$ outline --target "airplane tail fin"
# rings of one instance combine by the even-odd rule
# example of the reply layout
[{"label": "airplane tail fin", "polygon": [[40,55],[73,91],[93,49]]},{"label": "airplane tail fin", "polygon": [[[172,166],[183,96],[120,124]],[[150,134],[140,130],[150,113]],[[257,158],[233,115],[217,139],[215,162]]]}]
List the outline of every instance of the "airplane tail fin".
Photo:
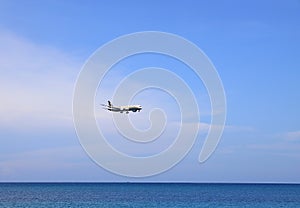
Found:
[{"label": "airplane tail fin", "polygon": [[110,101],[108,101],[108,106],[111,107],[112,107],[112,105]]}]

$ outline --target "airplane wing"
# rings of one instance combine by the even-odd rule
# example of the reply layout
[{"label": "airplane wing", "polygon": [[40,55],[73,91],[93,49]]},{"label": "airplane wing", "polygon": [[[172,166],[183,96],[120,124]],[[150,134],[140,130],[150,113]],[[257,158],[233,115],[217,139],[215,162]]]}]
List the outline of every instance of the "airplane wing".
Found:
[{"label": "airplane wing", "polygon": [[103,104],[100,105],[103,106],[103,109],[110,110],[120,110],[120,108],[116,107]]},{"label": "airplane wing", "polygon": [[102,108],[102,109],[106,109],[107,110],[112,109],[110,108],[105,106],[103,107]]}]

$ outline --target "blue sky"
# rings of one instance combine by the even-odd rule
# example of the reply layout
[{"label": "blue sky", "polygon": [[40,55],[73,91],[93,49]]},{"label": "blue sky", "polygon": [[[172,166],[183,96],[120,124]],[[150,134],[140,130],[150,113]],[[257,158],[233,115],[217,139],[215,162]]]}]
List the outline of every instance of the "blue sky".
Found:
[{"label": "blue sky", "polygon": [[[0,2],[0,141],[0,181],[179,181],[216,182],[220,181],[237,182],[300,182],[300,135],[299,116],[300,96],[299,92],[300,64],[299,58],[300,52],[300,2],[296,0],[281,1],[187,1],[183,3],[170,1],[129,1],[67,1],[63,2],[43,1],[4,1]],[[122,35],[130,33],[150,30],[161,31],[177,34],[193,42],[207,54],[217,69],[224,85],[227,101],[227,118],[225,130],[216,152],[203,164],[196,163],[204,138],[200,135],[189,155],[180,163],[170,170],[162,174],[144,179],[127,178],[110,173],[93,163],[81,147],[76,135],[72,119],[72,96],[76,78],[87,58],[101,45]],[[178,65],[170,60],[154,56],[124,61],[121,67],[130,70],[119,72],[117,67],[113,72],[120,78],[134,68],[147,67],[154,62],[165,67]],[[174,71],[182,76],[195,91],[198,86],[194,84],[193,76],[177,69]],[[202,112],[209,110],[208,99],[201,85],[200,88],[204,95],[197,98],[203,107]],[[209,116],[203,116],[204,121],[208,122]],[[107,98],[96,97],[101,102]]]}]

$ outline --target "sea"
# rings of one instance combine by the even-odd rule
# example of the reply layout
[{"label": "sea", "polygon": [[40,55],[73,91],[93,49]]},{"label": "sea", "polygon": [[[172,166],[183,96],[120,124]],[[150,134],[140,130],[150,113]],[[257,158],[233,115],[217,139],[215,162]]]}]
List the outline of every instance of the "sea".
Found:
[{"label": "sea", "polygon": [[100,207],[172,207],[249,207],[253,208],[260,207],[300,207],[300,185],[294,184],[240,184],[218,183],[0,183],[0,207],[24,207],[29,208],[80,207],[87,208]]}]

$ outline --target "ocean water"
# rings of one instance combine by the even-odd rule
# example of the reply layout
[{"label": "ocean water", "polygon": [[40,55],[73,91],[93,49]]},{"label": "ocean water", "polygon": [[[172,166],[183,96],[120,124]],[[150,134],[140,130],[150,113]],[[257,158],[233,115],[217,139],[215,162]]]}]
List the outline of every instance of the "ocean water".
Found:
[{"label": "ocean water", "polygon": [[91,208],[96,207],[189,207],[249,207],[253,208],[258,207],[300,207],[300,185],[276,184],[208,184],[176,183],[0,183],[0,207],[46,207],[87,207]]}]

